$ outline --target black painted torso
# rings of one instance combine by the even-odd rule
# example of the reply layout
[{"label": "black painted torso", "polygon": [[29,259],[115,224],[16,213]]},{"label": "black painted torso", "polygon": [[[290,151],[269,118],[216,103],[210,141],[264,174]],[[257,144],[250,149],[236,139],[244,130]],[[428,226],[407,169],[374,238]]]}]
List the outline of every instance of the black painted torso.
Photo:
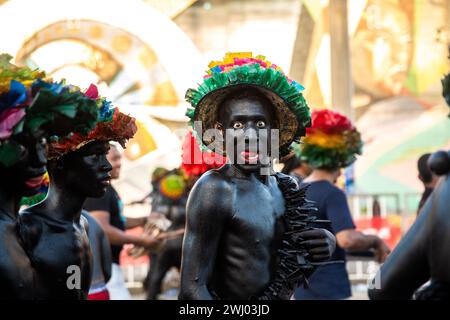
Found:
[{"label": "black painted torso", "polygon": [[[43,214],[33,206],[20,213],[20,231],[25,247],[31,258],[33,266],[37,272],[37,299],[86,299],[90,284],[91,278],[91,252],[88,238],[86,230],[87,220],[81,216],[79,222],[73,222],[53,218]],[[75,274],[74,269],[70,269],[71,266],[78,266],[81,273],[81,286],[79,289],[68,286],[68,280],[70,276]],[[75,283],[69,279],[69,283]],[[60,254],[64,252],[68,254]]]},{"label": "black painted torso", "polygon": [[[276,177],[270,176],[265,184],[253,176],[243,178],[229,175],[230,165],[218,169],[209,171],[196,183],[200,186],[194,187],[188,202],[188,223],[200,224],[199,228],[207,227],[211,228],[211,232],[218,241],[217,256],[211,253],[210,259],[215,259],[215,264],[210,278],[206,283],[210,295],[220,299],[247,299],[259,295],[268,286],[276,266],[276,252],[279,247],[285,229],[282,220],[285,209],[284,198],[277,184]],[[208,268],[199,267],[195,257],[186,257],[183,266],[182,282],[186,285],[197,278],[204,278]],[[195,217],[202,214],[202,207],[198,207],[198,202],[202,198],[201,206],[210,201],[210,205],[205,204],[218,212],[209,212],[218,215],[217,219],[211,217],[208,226],[203,226],[207,217]],[[189,224],[184,241],[185,245],[196,239],[189,233]],[[197,248],[195,243],[195,248],[189,248],[195,255],[204,250],[209,251],[208,248]],[[186,298],[185,293],[193,289],[188,287],[181,287],[181,297]],[[201,295],[187,298],[205,299],[209,297]],[[213,224],[211,220],[217,220]]]},{"label": "black painted torso", "polygon": [[235,178],[231,178],[231,184],[234,191],[233,210],[227,222],[227,231],[222,238],[219,250],[220,254],[216,271],[214,275],[215,283],[212,289],[221,297],[241,299],[246,299],[251,296],[256,295],[266,287],[270,280],[272,267],[275,262],[272,258],[276,253],[278,246],[276,240],[280,239],[283,231],[279,220],[284,212],[284,200],[274,178],[272,176],[268,187],[255,178],[248,180]]}]

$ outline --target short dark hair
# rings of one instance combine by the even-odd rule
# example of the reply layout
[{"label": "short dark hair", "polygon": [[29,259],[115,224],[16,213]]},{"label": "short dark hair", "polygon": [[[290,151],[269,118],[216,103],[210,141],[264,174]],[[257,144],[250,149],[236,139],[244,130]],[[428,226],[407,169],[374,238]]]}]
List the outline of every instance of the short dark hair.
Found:
[{"label": "short dark hair", "polygon": [[295,155],[287,159],[283,159],[282,161],[279,161],[284,164],[283,168],[281,172],[288,175],[294,170],[302,166],[302,161]]},{"label": "short dark hair", "polygon": [[431,154],[430,153],[426,153],[421,156],[418,160],[418,165],[419,177],[423,183],[428,183],[432,181],[432,173],[430,169],[428,164],[428,160]]}]

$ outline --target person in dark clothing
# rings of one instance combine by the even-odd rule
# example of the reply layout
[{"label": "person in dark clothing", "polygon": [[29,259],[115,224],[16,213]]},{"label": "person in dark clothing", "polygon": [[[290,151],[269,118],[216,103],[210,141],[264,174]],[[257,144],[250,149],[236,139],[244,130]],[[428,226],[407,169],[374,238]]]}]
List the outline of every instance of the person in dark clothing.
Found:
[{"label": "person in dark clothing", "polygon": [[[96,216],[95,211],[102,209],[110,213],[109,220],[110,225],[124,232],[125,228],[126,218],[122,214],[122,202],[116,190],[110,185],[109,185],[104,196],[98,199],[92,198],[87,199],[84,204],[85,210],[90,211],[92,216]],[[119,259],[123,244],[111,244],[111,257],[113,263],[119,264]],[[139,221],[137,225],[142,225]],[[129,242],[133,242],[132,238]]]},{"label": "person in dark clothing", "polygon": [[[110,280],[107,285],[111,300],[118,300],[132,299],[125,285],[122,272],[120,268],[120,253],[124,244],[132,244],[146,248],[150,248],[159,244],[162,237],[157,239],[149,235],[136,236],[125,232],[126,229],[132,228],[145,225],[147,218],[125,218],[122,213],[123,209],[123,203],[117,192],[112,185],[108,185],[106,192],[102,198],[87,198],[84,204],[84,209],[88,211],[99,222],[106,234],[111,244],[112,266],[112,275]],[[112,144],[107,157],[112,166],[111,179],[118,179],[120,174],[121,162],[122,155],[114,144]]]},{"label": "person in dark clothing", "polygon": [[340,174],[341,168],[350,165],[355,159],[355,155],[361,152],[362,143],[358,132],[347,118],[335,112],[328,110],[320,110],[312,113],[312,127],[307,130],[307,135],[301,148],[301,159],[305,160],[314,168],[312,173],[300,185],[309,185],[306,194],[307,199],[314,201],[318,210],[316,214],[319,219],[332,221],[328,228],[336,237],[337,243],[336,249],[329,263],[319,267],[309,280],[309,285],[307,289],[302,287],[298,288],[293,296],[297,299],[344,299],[351,296],[351,290],[350,283],[346,269],[346,250],[364,251],[373,249],[377,261],[383,262],[389,252],[388,246],[376,235],[366,235],[355,230],[355,225],[352,219],[345,193],[334,185]]},{"label": "person in dark clothing", "polygon": [[428,160],[431,154],[427,153],[421,156],[418,160],[418,173],[419,171],[418,177],[422,182],[425,188],[424,192],[422,194],[418,207],[417,214],[419,214],[423,206],[428,198],[432,192],[438,181],[438,176],[431,171],[428,164]]}]

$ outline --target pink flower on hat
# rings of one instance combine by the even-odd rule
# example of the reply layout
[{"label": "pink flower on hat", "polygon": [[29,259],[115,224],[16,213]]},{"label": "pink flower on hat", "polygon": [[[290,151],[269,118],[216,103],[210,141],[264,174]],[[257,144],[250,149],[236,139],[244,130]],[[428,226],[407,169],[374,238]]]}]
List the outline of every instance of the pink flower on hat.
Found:
[{"label": "pink flower on hat", "polygon": [[98,99],[99,94],[98,89],[94,84],[90,84],[89,89],[88,87],[87,91],[83,94],[87,97],[94,100]]},{"label": "pink flower on hat", "polygon": [[12,132],[14,128],[20,121],[25,115],[25,113],[24,108],[10,108],[3,111],[0,115],[0,139],[8,139],[12,134]]}]

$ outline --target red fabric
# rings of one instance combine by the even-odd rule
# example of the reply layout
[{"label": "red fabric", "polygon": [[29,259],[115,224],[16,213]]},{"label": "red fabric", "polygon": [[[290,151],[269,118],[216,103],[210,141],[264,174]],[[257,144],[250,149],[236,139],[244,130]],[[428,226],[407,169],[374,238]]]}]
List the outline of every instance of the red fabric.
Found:
[{"label": "red fabric", "polygon": [[226,163],[226,158],[219,154],[212,152],[202,152],[194,136],[189,132],[186,136],[182,148],[183,151],[182,156],[182,163],[181,167],[185,172],[187,176],[200,176],[205,172],[211,169],[219,167]]},{"label": "red fabric", "polygon": [[88,296],[88,300],[110,300],[110,296],[108,291],[106,288],[104,291],[96,292],[98,293],[89,294]]}]

